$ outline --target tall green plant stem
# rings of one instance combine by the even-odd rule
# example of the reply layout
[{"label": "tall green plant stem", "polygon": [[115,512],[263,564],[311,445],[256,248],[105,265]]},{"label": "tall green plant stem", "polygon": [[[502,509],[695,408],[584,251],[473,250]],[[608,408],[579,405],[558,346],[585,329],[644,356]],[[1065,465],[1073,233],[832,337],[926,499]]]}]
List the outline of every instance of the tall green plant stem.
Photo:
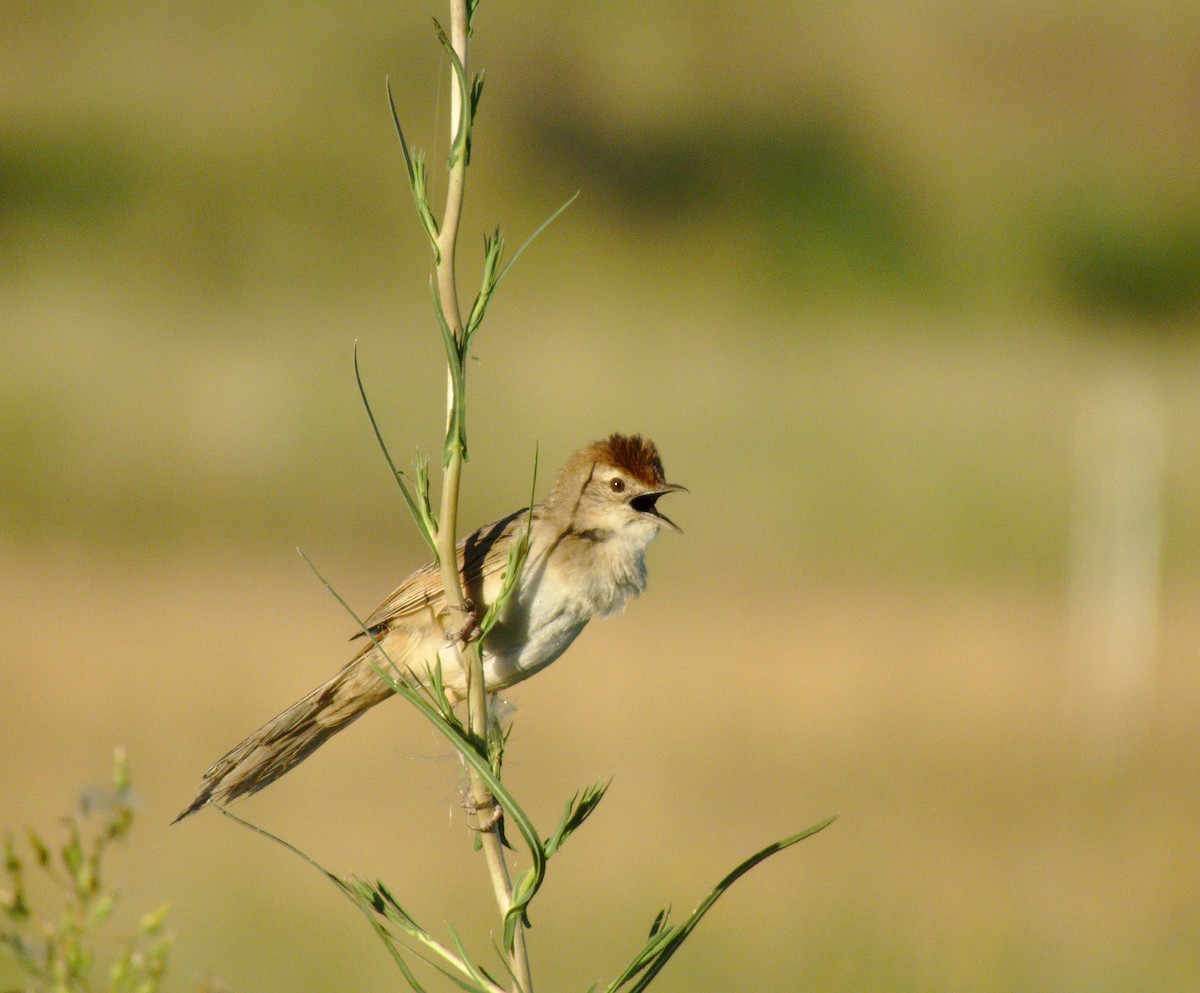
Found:
[{"label": "tall green plant stem", "polygon": [[[453,375],[448,373],[447,454],[444,466],[437,543],[441,577],[450,609],[460,621],[466,617],[465,600],[457,560],[457,515],[464,454],[459,431],[453,427],[455,409],[465,401],[455,393],[458,388]],[[453,159],[449,172],[444,213],[437,239],[436,289],[444,317],[460,349],[464,331],[456,284],[456,248],[465,188],[467,157],[465,146]],[[480,644],[476,639],[466,646],[465,659],[468,676],[468,728],[476,741],[486,741],[488,733],[487,703]],[[499,830],[483,830],[479,835],[501,916],[506,915],[512,903],[512,883]],[[468,61],[469,13],[467,0],[451,0],[451,45],[465,71]],[[519,992],[533,993],[523,925],[518,921],[510,964]],[[487,819],[494,813],[495,802],[486,783],[474,769],[470,770],[471,802],[479,817]],[[451,85],[450,133],[454,141],[467,111],[460,86]]]}]

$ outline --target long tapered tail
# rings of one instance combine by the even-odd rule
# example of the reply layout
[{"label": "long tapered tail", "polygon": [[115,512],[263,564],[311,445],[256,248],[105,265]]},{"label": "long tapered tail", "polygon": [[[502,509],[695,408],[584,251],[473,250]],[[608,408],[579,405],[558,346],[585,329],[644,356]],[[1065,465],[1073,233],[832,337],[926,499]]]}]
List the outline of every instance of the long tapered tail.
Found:
[{"label": "long tapered tail", "polygon": [[263,726],[230,751],[205,773],[203,785],[195,799],[175,819],[174,824],[211,801],[222,803],[253,793],[270,784],[298,764],[331,737],[394,692],[371,665],[383,662],[376,649],[369,647],[327,682]]}]

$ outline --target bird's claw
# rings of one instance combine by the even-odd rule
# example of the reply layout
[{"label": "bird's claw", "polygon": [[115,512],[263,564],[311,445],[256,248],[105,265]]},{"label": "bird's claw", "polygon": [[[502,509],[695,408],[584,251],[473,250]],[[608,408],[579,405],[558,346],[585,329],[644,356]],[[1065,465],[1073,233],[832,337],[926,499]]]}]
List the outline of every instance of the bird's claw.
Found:
[{"label": "bird's claw", "polygon": [[468,815],[474,817],[476,821],[474,829],[480,832],[489,832],[495,829],[503,819],[504,813],[502,806],[490,795],[484,802],[480,802],[468,792],[462,798],[461,805]]},{"label": "bird's claw", "polygon": [[455,627],[451,627],[446,633],[447,643],[452,645],[457,644],[466,645],[482,637],[482,632],[478,624],[478,614],[473,600],[465,598],[460,609],[464,616],[463,623]]}]

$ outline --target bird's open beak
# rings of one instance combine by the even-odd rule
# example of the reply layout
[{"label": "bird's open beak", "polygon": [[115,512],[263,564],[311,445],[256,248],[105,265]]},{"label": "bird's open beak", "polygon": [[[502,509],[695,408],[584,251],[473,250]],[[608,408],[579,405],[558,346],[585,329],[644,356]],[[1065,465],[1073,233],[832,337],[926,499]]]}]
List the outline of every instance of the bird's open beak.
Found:
[{"label": "bird's open beak", "polygon": [[633,498],[630,503],[633,508],[639,512],[656,518],[681,534],[683,530],[659,510],[656,505],[659,498],[668,493],[678,491],[689,492],[686,487],[678,484],[664,484],[661,488],[641,494]]}]

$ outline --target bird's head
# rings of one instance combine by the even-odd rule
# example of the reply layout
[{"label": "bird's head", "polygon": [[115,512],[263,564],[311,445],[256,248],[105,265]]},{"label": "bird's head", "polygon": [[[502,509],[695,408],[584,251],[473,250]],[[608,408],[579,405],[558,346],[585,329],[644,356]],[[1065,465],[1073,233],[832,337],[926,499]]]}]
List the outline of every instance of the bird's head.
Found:
[{"label": "bird's head", "polygon": [[547,502],[568,516],[577,532],[594,532],[596,537],[618,535],[650,541],[664,524],[677,531],[678,527],[657,508],[658,499],[669,492],[687,490],[683,486],[666,482],[661,459],[653,442],[634,435],[611,434],[608,438],[593,442],[574,454],[563,467]]}]

